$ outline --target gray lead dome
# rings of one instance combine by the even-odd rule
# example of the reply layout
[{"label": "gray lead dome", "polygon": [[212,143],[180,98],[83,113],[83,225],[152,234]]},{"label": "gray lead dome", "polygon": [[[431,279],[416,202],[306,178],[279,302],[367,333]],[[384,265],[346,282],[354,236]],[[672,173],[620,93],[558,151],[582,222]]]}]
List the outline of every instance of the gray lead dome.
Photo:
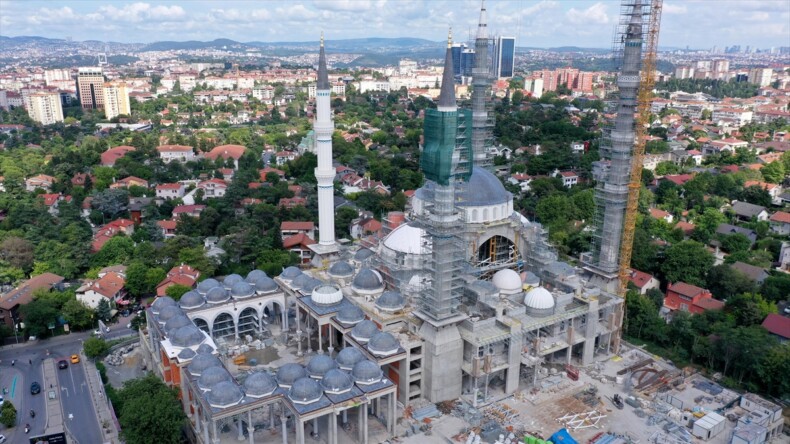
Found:
[{"label": "gray lead dome", "polygon": [[244,382],[244,389],[246,394],[251,397],[263,397],[272,394],[277,388],[277,384],[273,376],[266,372],[259,371],[248,375]]},{"label": "gray lead dome", "polygon": [[208,278],[200,282],[197,287],[197,291],[202,295],[204,295],[212,288],[217,287],[222,285],[218,281],[212,278]]},{"label": "gray lead dome", "polygon": [[369,249],[365,248],[362,248],[358,250],[354,256],[354,260],[359,261],[363,261],[369,258],[374,255],[373,251]]},{"label": "gray lead dome", "polygon": [[340,369],[349,371],[352,370],[355,364],[365,359],[364,354],[358,349],[354,347],[346,347],[340,351],[336,357],[336,361],[338,364]]},{"label": "gray lead dome", "polygon": [[236,274],[231,274],[227,276],[226,276],[223,281],[223,285],[226,289],[230,290],[236,283],[244,281],[244,280],[240,275]]},{"label": "gray lead dome", "polygon": [[393,291],[387,291],[377,298],[375,304],[380,310],[385,311],[396,311],[404,308],[405,304],[405,300],[401,294],[401,293]]},{"label": "gray lead dome", "polygon": [[211,367],[217,366],[221,365],[219,359],[215,356],[209,353],[204,352],[200,350],[202,344],[198,349],[198,353],[192,360],[188,366],[187,369],[191,375],[196,376],[200,376],[203,371]]},{"label": "gray lead dome", "polygon": [[223,381],[214,385],[208,395],[207,399],[210,405],[215,408],[226,408],[238,404],[243,398],[243,394],[237,385],[230,381]]},{"label": "gray lead dome", "polygon": [[322,397],[323,393],[321,385],[315,380],[307,377],[303,377],[294,382],[288,392],[288,396],[294,403],[301,404],[307,404],[318,401]]},{"label": "gray lead dome", "polygon": [[170,340],[173,345],[179,347],[191,347],[199,344],[205,340],[205,336],[201,330],[193,324],[187,325],[177,329],[171,334]]},{"label": "gray lead dome", "polygon": [[369,320],[364,320],[356,325],[351,332],[351,336],[358,341],[364,343],[371,339],[379,330],[375,323]]},{"label": "gray lead dome", "polygon": [[199,388],[203,390],[211,390],[214,385],[223,381],[229,381],[231,377],[227,370],[220,365],[207,368],[203,371],[197,382]]},{"label": "gray lead dome", "polygon": [[230,299],[230,297],[225,289],[221,286],[217,286],[210,289],[206,294],[206,300],[208,303],[215,304],[225,302]]},{"label": "gray lead dome", "polygon": [[179,314],[183,314],[182,310],[178,306],[174,305],[169,305],[162,308],[161,309],[157,317],[159,323],[164,324],[170,319],[179,315]]},{"label": "gray lead dome", "polygon": [[319,354],[312,357],[306,367],[307,372],[310,377],[320,379],[330,370],[337,368],[337,363],[330,357],[327,355]]},{"label": "gray lead dome", "polygon": [[354,365],[352,372],[352,376],[357,384],[361,384],[363,385],[376,383],[382,379],[383,373],[377,364],[369,360],[363,360]]},{"label": "gray lead dome", "polygon": [[151,309],[153,314],[158,315],[164,307],[171,306],[175,306],[176,302],[171,298],[167,296],[159,297],[152,303]]},{"label": "gray lead dome", "polygon": [[465,190],[460,193],[460,201],[455,205],[462,206],[487,206],[505,203],[512,199],[512,194],[507,191],[499,179],[492,173],[480,167],[474,167],[472,173]]},{"label": "gray lead dome", "polygon": [[330,276],[342,278],[345,277],[349,277],[353,275],[354,269],[347,262],[343,261],[336,262],[329,268],[328,273]]},{"label": "gray lead dome", "polygon": [[302,272],[299,268],[292,266],[286,267],[280,275],[281,278],[288,279],[292,280],[293,279],[302,274]]},{"label": "gray lead dome", "polygon": [[321,381],[321,385],[327,392],[334,393],[342,393],[351,389],[353,385],[353,380],[349,374],[339,369],[334,369],[327,372]]},{"label": "gray lead dome", "polygon": [[186,309],[190,309],[197,308],[205,304],[205,300],[196,290],[191,290],[182,295],[178,303],[181,308]]},{"label": "gray lead dome", "polygon": [[231,294],[234,299],[240,299],[247,298],[253,296],[255,292],[252,286],[248,283],[244,281],[240,281],[233,284],[231,290]]},{"label": "gray lead dome", "polygon": [[274,280],[270,278],[265,276],[260,276],[262,277],[258,277],[250,283],[254,284],[256,291],[266,293],[274,291],[278,289],[278,286]]},{"label": "gray lead dome", "polygon": [[355,305],[348,305],[340,310],[337,315],[337,319],[342,323],[351,325],[359,323],[365,319],[364,312],[360,308]]},{"label": "gray lead dome", "polygon": [[352,286],[364,290],[377,290],[383,287],[383,283],[379,274],[370,268],[362,268],[360,271],[352,281]]},{"label": "gray lead dome", "polygon": [[278,385],[286,387],[290,386],[297,380],[307,376],[307,372],[301,365],[294,363],[288,363],[279,368],[275,377]]},{"label": "gray lead dome", "polygon": [[175,331],[176,329],[192,324],[191,320],[187,316],[183,314],[179,314],[167,320],[164,326],[164,330],[168,335]]},{"label": "gray lead dome", "polygon": [[184,348],[179,352],[178,357],[179,360],[182,361],[190,359],[196,356],[196,352],[189,348]]},{"label": "gray lead dome", "polygon": [[250,283],[253,283],[257,280],[263,277],[264,278],[268,278],[268,277],[267,273],[261,270],[257,269],[256,269],[249,272],[246,277],[245,280]]},{"label": "gray lead dome", "polygon": [[378,356],[387,356],[396,353],[400,347],[399,343],[389,332],[380,332],[371,337],[367,345],[369,351]]}]

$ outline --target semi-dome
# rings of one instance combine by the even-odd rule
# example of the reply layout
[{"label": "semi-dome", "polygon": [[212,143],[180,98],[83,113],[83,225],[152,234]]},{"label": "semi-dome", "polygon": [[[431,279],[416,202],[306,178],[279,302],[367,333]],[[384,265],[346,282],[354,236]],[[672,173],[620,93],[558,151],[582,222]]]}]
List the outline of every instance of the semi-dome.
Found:
[{"label": "semi-dome", "polygon": [[281,274],[279,275],[281,278],[291,280],[302,274],[302,271],[298,268],[294,266],[290,266],[286,268],[285,268]]},{"label": "semi-dome", "polygon": [[266,276],[258,276],[253,282],[256,291],[264,293],[267,293],[275,291],[278,289],[278,285],[273,279]]},{"label": "semi-dome", "polygon": [[214,349],[212,346],[207,343],[203,343],[205,344],[201,344],[197,349],[197,353],[213,353]]},{"label": "semi-dome", "polygon": [[302,273],[292,279],[291,284],[291,286],[298,289],[308,281],[309,281],[311,277],[306,274]]},{"label": "semi-dome", "polygon": [[230,296],[223,286],[219,286],[211,288],[206,294],[205,297],[207,302],[211,304],[216,304],[225,302],[229,300]]},{"label": "semi-dome", "polygon": [[399,343],[389,332],[381,332],[372,336],[367,345],[369,351],[375,355],[380,356],[389,356],[395,354],[400,347]]},{"label": "semi-dome", "polygon": [[178,303],[182,309],[192,309],[197,308],[205,304],[204,298],[198,292],[194,290],[190,290],[182,295]]},{"label": "semi-dome", "polygon": [[[512,200],[512,194],[505,189],[501,181],[492,172],[480,167],[474,167],[465,190],[460,193],[459,200],[455,205],[463,207],[486,206],[502,204]],[[507,215],[502,216],[507,217]]]},{"label": "semi-dome", "polygon": [[302,365],[294,363],[287,363],[279,368],[276,374],[275,378],[278,384],[283,387],[289,387],[297,380],[307,376],[307,372]]},{"label": "semi-dome", "polygon": [[349,277],[353,275],[354,269],[351,265],[344,261],[338,261],[332,264],[328,270],[328,274],[333,277],[340,278],[345,278]]},{"label": "semi-dome", "polygon": [[258,371],[248,375],[244,382],[244,390],[247,396],[258,398],[270,395],[277,389],[277,384],[275,378],[267,372]]},{"label": "semi-dome", "polygon": [[229,290],[233,287],[236,283],[244,281],[244,278],[238,274],[230,274],[224,278],[222,283],[225,288]]},{"label": "semi-dome", "polygon": [[369,268],[362,268],[352,281],[352,285],[356,290],[373,291],[382,289],[384,285],[383,280],[379,272]]},{"label": "semi-dome", "polygon": [[215,365],[204,370],[201,374],[197,381],[198,387],[203,390],[211,390],[214,385],[223,381],[229,381],[232,377],[226,369],[220,365]]},{"label": "semi-dome", "polygon": [[325,391],[334,394],[340,394],[349,391],[353,385],[353,381],[351,377],[348,373],[338,369],[334,369],[327,372],[323,379],[321,381],[321,385]]},{"label": "semi-dome", "polygon": [[306,370],[310,377],[320,379],[330,370],[337,368],[337,363],[332,358],[327,355],[321,354],[313,356],[306,366]]},{"label": "semi-dome", "polygon": [[196,356],[196,352],[190,348],[185,348],[181,350],[177,356],[179,360],[179,361],[183,361],[191,359]]},{"label": "semi-dome", "polygon": [[523,273],[523,277],[522,279],[525,285],[529,286],[530,287],[536,287],[540,285],[540,279],[538,276],[531,272],[528,271]]},{"label": "semi-dome", "polygon": [[201,351],[199,346],[198,353],[188,365],[187,369],[192,376],[200,376],[202,372],[211,367],[218,366],[220,365],[219,358],[212,354]]},{"label": "semi-dome", "polygon": [[208,395],[207,400],[212,407],[217,408],[227,408],[238,404],[242,400],[244,396],[240,388],[234,383],[230,381],[223,381],[214,385]]},{"label": "semi-dome", "polygon": [[365,359],[364,354],[360,350],[355,347],[345,347],[340,351],[336,357],[336,361],[340,369],[348,371],[352,370],[355,364]]},{"label": "semi-dome", "polygon": [[164,330],[168,335],[173,333],[176,329],[192,324],[192,322],[185,314],[179,314],[167,320],[164,326]]},{"label": "semi-dome", "polygon": [[258,279],[262,277],[268,277],[267,273],[261,270],[257,269],[256,269],[249,272],[246,277],[245,280],[250,283],[253,283]]},{"label": "semi-dome", "polygon": [[383,376],[383,373],[379,366],[374,362],[369,360],[364,360],[355,364],[351,373],[354,380],[357,384],[366,385],[375,383],[381,380]]},{"label": "semi-dome", "polygon": [[254,295],[255,291],[251,284],[247,282],[243,281],[239,281],[234,284],[230,291],[231,295],[234,299],[241,299],[250,297]]},{"label": "semi-dome", "polygon": [[495,273],[492,279],[493,284],[504,294],[514,294],[522,291],[522,282],[518,273],[511,269],[502,269]]},{"label": "semi-dome", "polygon": [[158,315],[163,308],[167,306],[173,306],[177,304],[172,298],[167,296],[157,297],[155,301],[152,303],[151,308],[153,314]]},{"label": "semi-dome", "polygon": [[369,258],[375,254],[372,250],[365,248],[361,248],[355,253],[354,258],[354,260],[359,261],[363,261]]},{"label": "semi-dome", "polygon": [[550,310],[554,308],[555,302],[554,298],[548,290],[542,287],[536,287],[527,292],[524,298],[524,303],[528,308],[536,310]]},{"label": "semi-dome", "polygon": [[306,294],[310,293],[315,289],[324,284],[321,280],[314,278],[308,278],[307,280],[300,284],[298,288],[302,293]]},{"label": "semi-dome", "polygon": [[163,325],[170,319],[180,314],[183,314],[183,311],[176,305],[169,305],[162,308],[161,309],[157,317],[158,322]]},{"label": "semi-dome", "polygon": [[424,230],[409,223],[397,227],[383,240],[384,246],[396,252],[411,254],[429,254],[431,250],[429,241]]},{"label": "semi-dome", "polygon": [[369,320],[363,320],[356,325],[352,330],[350,334],[356,340],[361,343],[365,343],[369,341],[375,334],[379,332],[377,325],[373,322]]},{"label": "semi-dome", "polygon": [[303,377],[294,382],[288,392],[288,396],[291,401],[297,404],[308,404],[320,400],[323,394],[322,388],[318,381],[307,377]]},{"label": "semi-dome", "polygon": [[385,291],[382,295],[378,297],[375,303],[376,307],[383,311],[392,312],[403,309],[406,303],[404,298],[400,292],[392,291]]},{"label": "semi-dome", "polygon": [[311,296],[311,300],[317,304],[324,305],[332,305],[341,302],[343,298],[343,294],[339,288],[331,285],[321,285],[312,290]]},{"label": "semi-dome", "polygon": [[169,338],[171,343],[175,346],[180,347],[190,347],[198,345],[205,340],[205,335],[198,327],[190,323],[191,324],[175,329]]},{"label": "semi-dome", "polygon": [[337,317],[338,321],[348,325],[354,325],[364,320],[365,318],[364,313],[358,306],[354,305],[348,305],[338,311]]},{"label": "semi-dome", "polygon": [[197,287],[197,291],[204,296],[211,288],[217,287],[222,285],[216,280],[212,278],[208,278],[200,282]]}]

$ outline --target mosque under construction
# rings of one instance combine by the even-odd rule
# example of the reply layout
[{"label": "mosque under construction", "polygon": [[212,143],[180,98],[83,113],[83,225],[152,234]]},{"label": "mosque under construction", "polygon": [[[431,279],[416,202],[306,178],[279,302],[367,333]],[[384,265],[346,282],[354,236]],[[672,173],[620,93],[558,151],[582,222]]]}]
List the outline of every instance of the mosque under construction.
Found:
[{"label": "mosque under construction", "polygon": [[[178,387],[194,440],[206,444],[233,441],[303,443],[307,432],[329,443],[383,441],[392,436],[403,409],[415,404],[463,398],[477,406],[535,385],[558,365],[588,365],[617,346],[621,332],[623,299],[590,282],[590,272],[561,261],[548,243],[545,229],[514,211],[513,197],[484,165],[492,122],[487,64],[479,56],[471,109],[459,109],[455,101],[451,49],[448,42],[441,92],[435,109],[426,110],[421,165],[427,181],[415,194],[408,213],[392,212],[384,219],[384,235],[348,246],[335,242],[332,230],[323,230],[331,214],[331,183],[327,183],[332,158],[331,119],[326,63],[322,37],[318,73],[315,128],[317,134],[319,201],[320,246],[310,269],[287,268],[274,278],[259,270],[218,280],[206,279],[176,302],[168,297],[158,298],[148,311],[147,328],[140,332],[147,363],[168,383]],[[481,10],[476,47],[488,47],[485,6]]]}]

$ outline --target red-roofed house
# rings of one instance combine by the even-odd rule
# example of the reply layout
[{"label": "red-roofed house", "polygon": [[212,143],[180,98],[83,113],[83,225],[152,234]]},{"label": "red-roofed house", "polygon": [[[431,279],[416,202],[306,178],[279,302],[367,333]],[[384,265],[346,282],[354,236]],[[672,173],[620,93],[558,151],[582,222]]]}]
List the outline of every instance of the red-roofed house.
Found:
[{"label": "red-roofed house", "polygon": [[84,187],[89,176],[92,182],[94,180],[94,177],[91,175],[86,173],[75,173],[71,180],[72,185],[77,186],[82,186]]},{"label": "red-roofed house", "polygon": [[557,176],[561,177],[563,184],[567,189],[578,183],[578,176],[575,172],[569,171],[563,171],[555,174],[555,178]]},{"label": "red-roofed house", "polygon": [[122,145],[111,148],[107,150],[101,154],[101,166],[114,166],[115,162],[119,159],[125,156],[129,152],[137,150],[132,146],[126,146]]},{"label": "red-roofed house", "polygon": [[134,222],[131,220],[122,218],[113,221],[101,227],[94,235],[92,243],[92,250],[97,253],[109,239],[121,233],[130,236],[134,233]]},{"label": "red-roofed house", "polygon": [[76,299],[92,309],[96,309],[102,299],[107,299],[112,309],[125,295],[125,279],[121,274],[114,272],[108,272],[99,279],[87,282],[77,289],[76,294]]},{"label": "red-roofed house", "polygon": [[110,185],[109,187],[114,189],[121,188],[127,189],[132,186],[136,186],[146,188],[148,188],[148,181],[134,176],[130,176],[125,178],[118,180]]},{"label": "red-roofed house", "polygon": [[169,163],[172,161],[176,161],[184,163],[195,159],[195,154],[193,148],[194,147],[181,145],[161,145],[156,148],[159,153],[160,157],[165,163]]},{"label": "red-roofed house", "polygon": [[300,233],[304,233],[311,239],[315,240],[315,224],[311,221],[282,221],[280,228],[281,239],[293,236]]},{"label": "red-roofed house", "polygon": [[666,211],[656,208],[651,208],[648,210],[651,217],[655,219],[659,219],[663,220],[668,223],[672,223],[674,219],[673,215]]},{"label": "red-roofed house", "polygon": [[665,175],[663,180],[667,180],[674,183],[679,186],[683,185],[694,177],[693,175],[689,174],[682,174],[678,175]]},{"label": "red-roofed house", "polygon": [[216,161],[220,157],[225,160],[233,158],[234,163],[234,169],[238,169],[238,162],[246,150],[246,147],[239,145],[220,145],[211,150],[209,153],[205,154],[206,158]]},{"label": "red-roofed house", "polygon": [[686,237],[690,235],[695,229],[696,228],[694,224],[684,221],[679,221],[675,224],[675,228],[677,228],[681,229]]},{"label": "red-roofed house", "polygon": [[778,211],[769,218],[771,229],[774,233],[781,235],[790,235],[790,213],[785,212],[781,211]]},{"label": "red-roofed house", "polygon": [[50,191],[52,186],[57,180],[55,177],[43,174],[39,174],[25,180],[26,191],[32,192],[39,188],[44,189],[42,190]]},{"label": "red-roofed house", "polygon": [[781,205],[782,201],[778,196],[783,192],[782,187],[778,185],[760,181],[752,180],[744,182],[744,188],[755,186],[759,187],[767,191],[771,198],[774,205]]},{"label": "red-roofed house", "polygon": [[680,310],[689,312],[695,314],[699,314],[707,310],[718,310],[724,308],[724,303],[713,298],[712,294],[708,290],[689,284],[682,282],[669,285],[664,301],[664,307],[671,312]]},{"label": "red-roofed house", "polygon": [[260,170],[259,169],[260,179],[262,181],[266,181],[266,175],[269,173],[273,173],[277,174],[280,178],[280,179],[284,179],[285,177],[285,172],[275,168],[267,167]]},{"label": "red-roofed house", "polygon": [[206,207],[205,205],[179,205],[174,208],[172,212],[173,217],[176,218],[183,214],[193,217],[199,217],[202,212]]},{"label": "red-roofed house", "polygon": [[169,200],[174,199],[182,198],[185,193],[185,188],[183,184],[179,183],[166,183],[157,185],[155,189],[157,198]]},{"label": "red-roofed house", "polygon": [[167,273],[167,277],[156,286],[156,296],[165,296],[167,288],[174,285],[182,285],[193,289],[200,276],[200,272],[189,265],[182,264],[174,267]]},{"label": "red-roofed house", "polygon": [[646,294],[648,290],[653,289],[658,289],[660,285],[660,281],[657,280],[653,275],[637,270],[631,269],[631,273],[629,279],[629,281],[635,285],[639,290],[639,294]]},{"label": "red-roofed house", "polygon": [[162,231],[163,237],[166,239],[168,239],[176,236],[177,220],[161,220],[156,222]]},{"label": "red-roofed house", "polygon": [[365,217],[353,220],[350,229],[350,236],[354,239],[358,239],[366,236],[379,234],[382,228],[382,223],[372,217]]},{"label": "red-roofed house", "polygon": [[65,196],[59,193],[56,194],[52,193],[38,195],[38,197],[43,199],[44,205],[48,207],[48,212],[54,216],[58,215],[59,211],[58,207],[60,202],[63,201],[69,202],[72,200],[72,196],[69,195]]},{"label": "red-roofed house", "polygon": [[778,338],[780,342],[787,342],[790,338],[790,318],[778,314],[772,313],[767,315],[762,324],[762,327]]},{"label": "red-roofed house", "polygon": [[226,182],[220,179],[211,179],[200,182],[197,187],[203,190],[203,194],[205,198],[219,198],[224,197],[228,186]]},{"label": "red-roofed house", "polygon": [[299,154],[293,151],[281,151],[274,154],[275,159],[277,161],[275,162],[277,166],[281,166],[286,164],[287,162],[292,161],[298,158]]},{"label": "red-roofed house", "polygon": [[294,208],[298,206],[306,206],[306,199],[302,197],[294,197],[292,198],[281,198],[278,203],[278,206],[286,208]]},{"label": "red-roofed house", "polygon": [[283,239],[283,248],[299,255],[300,263],[305,264],[310,262],[312,255],[312,251],[308,246],[316,243],[316,241],[310,238],[303,232],[293,236]]}]

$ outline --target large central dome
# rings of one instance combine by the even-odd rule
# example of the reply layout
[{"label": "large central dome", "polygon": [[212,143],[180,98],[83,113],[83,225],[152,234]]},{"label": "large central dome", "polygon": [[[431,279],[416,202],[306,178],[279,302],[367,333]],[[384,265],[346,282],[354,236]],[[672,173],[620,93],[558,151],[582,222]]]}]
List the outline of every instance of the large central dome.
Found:
[{"label": "large central dome", "polygon": [[500,180],[492,172],[480,167],[474,167],[467,186],[465,190],[460,190],[459,201],[455,204],[462,207],[485,206],[507,203],[513,199],[512,194],[506,190]]}]

